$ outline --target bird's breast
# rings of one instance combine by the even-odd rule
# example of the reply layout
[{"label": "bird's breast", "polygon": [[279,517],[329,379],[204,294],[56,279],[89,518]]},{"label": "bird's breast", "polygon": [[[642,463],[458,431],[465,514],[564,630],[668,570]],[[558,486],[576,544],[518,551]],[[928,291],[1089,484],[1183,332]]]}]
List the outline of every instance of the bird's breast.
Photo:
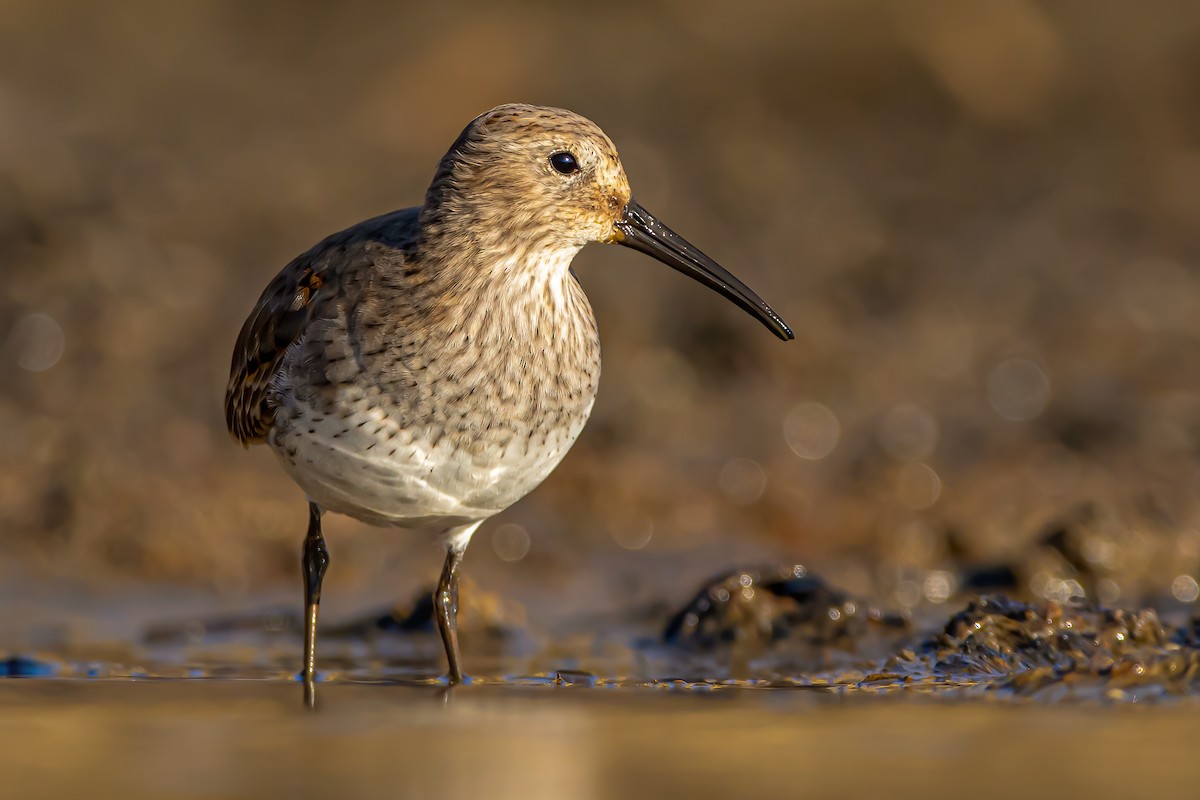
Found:
[{"label": "bird's breast", "polygon": [[482,291],[490,296],[487,303],[463,303],[459,320],[442,333],[424,363],[424,410],[472,440],[535,447],[554,433],[581,428],[590,411],[597,390],[600,368],[599,340],[591,307],[577,282],[566,270],[540,270],[518,275]]},{"label": "bird's breast", "polygon": [[[324,358],[323,378],[306,387],[289,387],[271,443],[295,479],[317,503],[370,522],[406,525],[420,512],[448,518],[483,518],[506,508],[541,483],[558,464],[582,431],[594,402],[600,371],[599,345],[594,319],[582,291],[572,278],[559,297],[544,294],[542,304],[494,303],[486,313],[466,314],[441,329],[414,336],[411,323],[391,329],[362,320],[323,333],[324,346],[297,358],[294,373],[300,381]],[[377,331],[376,339],[353,335],[355,331]]]}]

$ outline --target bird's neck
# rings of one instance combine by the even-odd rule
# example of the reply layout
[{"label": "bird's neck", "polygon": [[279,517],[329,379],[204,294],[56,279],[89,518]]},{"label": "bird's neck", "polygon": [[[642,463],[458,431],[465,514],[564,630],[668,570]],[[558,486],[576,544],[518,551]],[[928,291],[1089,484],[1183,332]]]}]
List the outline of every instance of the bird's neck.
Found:
[{"label": "bird's neck", "polygon": [[422,240],[417,244],[421,274],[410,289],[438,311],[434,315],[444,331],[499,343],[521,339],[536,341],[570,334],[594,336],[594,321],[588,301],[570,272],[570,265],[583,243],[564,242],[545,229],[544,220],[523,220],[511,213],[507,219],[482,218],[468,205],[461,203],[452,208],[422,209]]},{"label": "bird's neck", "polygon": [[521,305],[547,294],[553,299],[573,279],[569,272],[570,263],[584,244],[567,240],[541,215],[504,204],[490,203],[466,193],[453,193],[442,197],[429,197],[421,212],[419,249],[421,263],[428,266],[429,288],[468,297],[486,291],[494,304],[501,296]]}]

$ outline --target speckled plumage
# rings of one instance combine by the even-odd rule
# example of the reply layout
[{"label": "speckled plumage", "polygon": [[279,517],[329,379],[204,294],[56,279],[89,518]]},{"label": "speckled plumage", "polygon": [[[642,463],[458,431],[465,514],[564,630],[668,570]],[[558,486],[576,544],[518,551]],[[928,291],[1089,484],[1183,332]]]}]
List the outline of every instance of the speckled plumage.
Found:
[{"label": "speckled plumage", "polygon": [[[592,123],[565,112],[514,106],[495,110],[474,121],[442,160],[423,207],[393,212],[334,234],[288,265],[266,290],[239,337],[227,400],[228,427],[245,443],[266,440],[295,479],[320,506],[376,524],[447,529],[483,519],[506,508],[542,481],[580,433],[594,399],[599,372],[599,342],[589,303],[569,270],[570,260],[588,239],[586,228],[605,226],[590,218],[608,215],[607,228],[629,199],[628,186],[610,141]],[[563,182],[548,166],[534,168],[509,141],[523,138],[543,149],[591,147],[601,168],[582,200],[544,190]]]},{"label": "speckled plumage", "polygon": [[[591,307],[569,268],[574,255],[588,242],[619,242],[643,250],[718,289],[788,339],[790,331],[758,297],[635,204],[614,145],[596,125],[570,111],[508,104],[473,119],[440,162],[422,205],[377,217],[330,236],[287,265],[268,286],[240,332],[225,400],[228,428],[244,444],[267,442],[310,499],[312,515],[305,553],[306,569],[314,568],[313,546],[325,560],[319,513],[330,509],[375,524],[434,530],[446,533],[451,551],[440,591],[456,590],[457,560],[479,522],[503,510],[537,486],[554,469],[581,431],[596,395],[601,351]],[[441,612],[452,678],[458,673],[449,594],[443,594]],[[323,562],[306,577],[313,637]],[[576,169],[564,173],[554,155],[569,154]],[[311,683],[311,639],[306,674]]]}]

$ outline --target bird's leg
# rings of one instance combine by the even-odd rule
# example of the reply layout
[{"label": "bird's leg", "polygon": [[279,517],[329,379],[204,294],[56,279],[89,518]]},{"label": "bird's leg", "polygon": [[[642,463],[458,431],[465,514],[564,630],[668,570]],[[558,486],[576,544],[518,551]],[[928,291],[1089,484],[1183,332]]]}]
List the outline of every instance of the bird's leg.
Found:
[{"label": "bird's leg", "polygon": [[320,599],[322,581],[329,562],[329,555],[321,530],[322,509],[315,503],[309,502],[309,524],[302,552],[302,571],[304,583],[306,616],[305,621],[304,654],[303,668],[304,702],[307,707],[315,709],[315,644],[318,608]]},{"label": "bird's leg", "polygon": [[482,522],[475,522],[449,531],[447,538],[447,554],[437,589],[434,596],[434,605],[439,629],[447,657],[448,665],[448,680],[450,685],[462,684],[464,681],[457,635],[458,589],[458,574],[463,555],[471,537]]},{"label": "bird's leg", "polygon": [[458,572],[464,552],[451,546],[448,551],[434,599],[437,621],[448,662],[448,680],[451,685],[463,683],[463,675],[457,633],[458,589]]}]

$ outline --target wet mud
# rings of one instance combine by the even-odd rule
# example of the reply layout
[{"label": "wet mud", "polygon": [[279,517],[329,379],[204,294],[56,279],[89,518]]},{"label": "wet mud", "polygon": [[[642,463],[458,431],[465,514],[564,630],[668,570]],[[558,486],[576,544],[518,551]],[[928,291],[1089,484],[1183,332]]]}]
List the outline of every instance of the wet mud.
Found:
[{"label": "wet mud", "polygon": [[[920,689],[922,693],[986,694],[996,699],[1097,702],[1164,702],[1196,696],[1200,688],[1200,620],[1171,610],[1168,622],[1152,607],[1111,608],[1087,599],[1025,601],[1006,594],[961,594],[948,603],[914,609],[888,609],[851,596],[800,565],[729,570],[704,583],[676,610],[639,611],[617,622],[566,620],[576,654],[563,655],[563,641],[518,621],[485,614],[489,599],[475,600],[464,631],[470,650],[482,667],[473,679],[477,684],[612,687],[668,686],[701,690],[741,688]],[[272,611],[158,620],[143,627],[128,663],[15,650],[0,662],[0,678],[267,678],[288,682],[303,626],[298,612]],[[421,590],[410,603],[329,622],[320,633],[323,683],[394,682],[417,686],[444,684],[428,594]],[[248,662],[236,660],[248,651],[255,654]]]},{"label": "wet mud", "polygon": [[[0,769],[21,797],[193,797],[196,786],[230,788],[231,796],[295,796],[597,797],[858,796],[920,797],[935,793],[1007,800],[1015,796],[1128,797],[1170,792],[1200,780],[1200,766],[1189,756],[1199,728],[1196,697],[1200,684],[1200,630],[1178,606],[1113,608],[1083,599],[1060,601],[961,591],[942,603],[905,607],[860,598],[799,564],[721,570],[711,579],[658,591],[672,595],[604,614],[564,611],[538,623],[477,585],[464,595],[463,644],[471,683],[448,688],[425,589],[395,607],[330,617],[318,642],[317,713],[301,710],[299,676],[300,614],[248,599],[246,611],[214,614],[200,605],[187,612],[149,609],[127,640],[83,642],[43,632],[0,657]],[[1101,763],[1153,764],[1153,769],[1102,769]],[[147,597],[163,599],[164,587],[152,586]],[[1154,715],[1130,713],[1149,704]],[[59,763],[46,754],[71,753]]]}]

